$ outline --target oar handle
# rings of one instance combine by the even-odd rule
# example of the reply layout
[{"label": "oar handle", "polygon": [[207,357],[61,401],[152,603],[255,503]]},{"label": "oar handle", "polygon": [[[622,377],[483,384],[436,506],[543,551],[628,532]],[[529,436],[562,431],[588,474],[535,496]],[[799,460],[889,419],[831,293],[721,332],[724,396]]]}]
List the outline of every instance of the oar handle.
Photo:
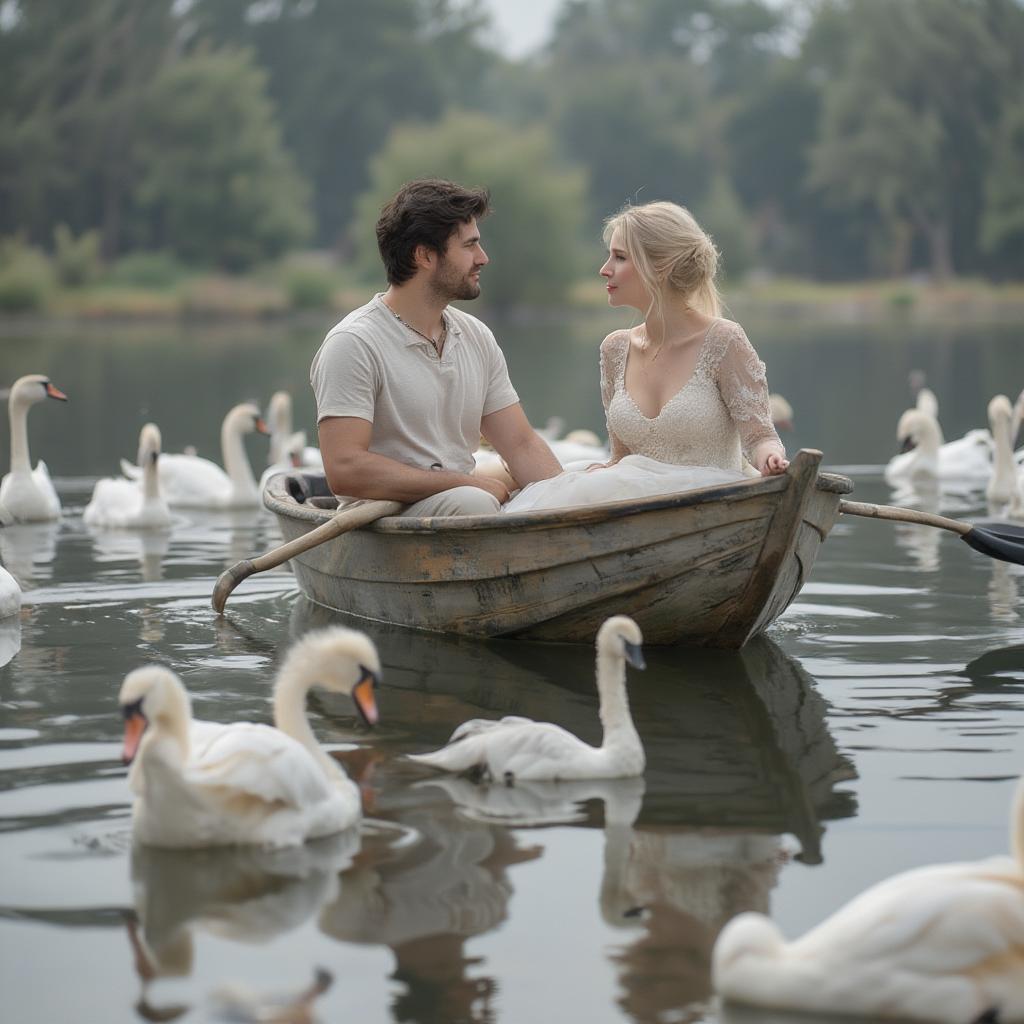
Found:
[{"label": "oar handle", "polygon": [[243,559],[222,572],[215,585],[211,601],[213,608],[218,614],[222,614],[228,598],[237,585],[252,574],[274,568],[299,554],[345,533],[369,524],[381,518],[399,513],[405,506],[397,501],[371,500],[343,510],[337,513],[326,522],[305,534],[253,559]]},{"label": "oar handle", "polygon": [[962,536],[972,530],[972,524],[915,509],[894,506],[857,502],[841,499],[839,503],[839,512],[845,514],[917,524],[948,530]]}]

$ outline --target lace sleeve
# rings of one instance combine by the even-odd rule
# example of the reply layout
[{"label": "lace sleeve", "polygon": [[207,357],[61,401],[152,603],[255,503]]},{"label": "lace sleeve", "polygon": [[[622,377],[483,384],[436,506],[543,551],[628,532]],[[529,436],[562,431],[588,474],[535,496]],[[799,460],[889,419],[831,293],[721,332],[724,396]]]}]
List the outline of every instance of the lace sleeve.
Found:
[{"label": "lace sleeve", "polygon": [[620,375],[628,343],[628,333],[616,332],[606,337],[602,343],[600,353],[600,382],[602,402],[606,417],[606,426],[611,460],[616,462],[630,453],[628,449],[614,433],[611,428],[608,416],[608,408],[614,394],[616,381]]},{"label": "lace sleeve", "polygon": [[772,422],[765,365],[758,357],[741,326],[730,321],[722,321],[726,328],[720,332],[719,355],[717,378],[719,390],[740,435],[744,456],[756,467],[758,450],[767,445],[785,456],[785,449]]}]

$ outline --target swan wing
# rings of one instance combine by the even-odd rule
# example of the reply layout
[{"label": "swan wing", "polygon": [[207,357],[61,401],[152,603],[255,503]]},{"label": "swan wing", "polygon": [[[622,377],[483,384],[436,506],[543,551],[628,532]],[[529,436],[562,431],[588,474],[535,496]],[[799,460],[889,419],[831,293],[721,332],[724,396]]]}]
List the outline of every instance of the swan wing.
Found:
[{"label": "swan wing", "polygon": [[933,866],[897,875],[863,892],[829,919],[792,945],[793,954],[831,958],[846,963],[890,965],[915,974],[934,976],[969,971],[988,960],[1015,951],[1024,954],[1024,875],[1017,863],[1006,857],[979,862]]},{"label": "swan wing", "polygon": [[273,726],[249,723],[235,723],[215,731],[202,731],[187,767],[189,781],[197,785],[235,790],[268,802],[302,809],[330,797],[331,786],[324,771],[305,747]]},{"label": "swan wing", "polygon": [[520,716],[504,716],[501,720],[485,719],[476,719],[468,720],[457,727],[453,732],[448,742],[450,744],[455,743],[467,737],[481,734],[496,729],[513,725],[534,724],[532,719]]},{"label": "swan wing", "polygon": [[223,469],[211,461],[197,456],[179,454],[161,455],[158,465],[160,489],[169,504],[202,507],[219,504],[228,501],[233,489],[230,479]]},{"label": "swan wing", "polygon": [[495,778],[509,777],[535,780],[582,777],[593,770],[593,762],[596,751],[559,726],[549,723],[517,720],[491,723],[489,727],[475,729],[438,751],[422,755],[411,755],[412,759],[446,771],[464,772],[476,769],[485,771]]}]

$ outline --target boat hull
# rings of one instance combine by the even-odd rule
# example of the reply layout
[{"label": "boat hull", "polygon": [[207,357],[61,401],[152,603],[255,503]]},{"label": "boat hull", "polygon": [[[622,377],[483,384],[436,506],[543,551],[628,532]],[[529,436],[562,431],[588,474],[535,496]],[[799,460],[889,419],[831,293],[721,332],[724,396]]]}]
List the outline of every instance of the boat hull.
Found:
[{"label": "boat hull", "polygon": [[[439,518],[390,517],[312,548],[290,560],[301,590],[315,602],[348,614],[445,633],[590,643],[607,616],[625,612],[638,621],[647,643],[738,648],[763,631],[783,611],[799,591],[837,515],[840,496],[853,488],[846,478],[818,472],[820,452],[801,451],[786,474],[679,494],[577,509],[505,515]],[[276,516],[287,542],[325,522],[333,512],[295,502],[280,475],[269,482],[263,501]]]}]

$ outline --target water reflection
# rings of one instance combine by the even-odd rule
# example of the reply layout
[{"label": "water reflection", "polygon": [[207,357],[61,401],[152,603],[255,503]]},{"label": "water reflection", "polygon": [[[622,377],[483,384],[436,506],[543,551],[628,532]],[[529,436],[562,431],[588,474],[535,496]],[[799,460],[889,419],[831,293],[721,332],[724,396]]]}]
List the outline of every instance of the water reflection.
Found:
[{"label": "water reflection", "polygon": [[93,543],[93,557],[97,564],[131,562],[139,564],[142,579],[147,582],[155,582],[163,577],[163,562],[170,550],[171,536],[169,530],[144,530],[134,531],[87,528]]},{"label": "water reflection", "polygon": [[57,553],[57,538],[60,528],[60,522],[18,524],[0,527],[0,560],[24,590],[53,577],[52,565]]},{"label": "water reflection", "polygon": [[158,1011],[151,1001],[147,988],[158,978],[190,976],[194,968],[195,932],[200,931],[239,942],[260,944],[292,930],[314,917],[321,907],[337,898],[342,870],[350,864],[359,847],[359,833],[350,832],[281,851],[247,847],[183,851],[136,846],[132,849],[131,868],[135,913],[126,920],[136,970],[142,986],[139,1009],[149,1020],[155,1012],[165,1016],[167,1008]]},{"label": "water reflection", "polygon": [[382,790],[373,812],[414,831],[419,839],[379,859],[358,858],[354,867],[345,873],[337,900],[323,909],[318,922],[324,933],[346,942],[389,946],[395,958],[394,980],[404,983],[405,991],[397,997],[391,1011],[396,1021],[482,1022],[494,1020],[490,1002],[496,987],[493,977],[473,974],[483,961],[465,955],[465,941],[494,929],[506,918],[512,890],[507,874],[510,866],[539,857],[540,847],[521,844],[514,832],[459,816],[451,804],[426,801],[422,794],[403,785]]}]

